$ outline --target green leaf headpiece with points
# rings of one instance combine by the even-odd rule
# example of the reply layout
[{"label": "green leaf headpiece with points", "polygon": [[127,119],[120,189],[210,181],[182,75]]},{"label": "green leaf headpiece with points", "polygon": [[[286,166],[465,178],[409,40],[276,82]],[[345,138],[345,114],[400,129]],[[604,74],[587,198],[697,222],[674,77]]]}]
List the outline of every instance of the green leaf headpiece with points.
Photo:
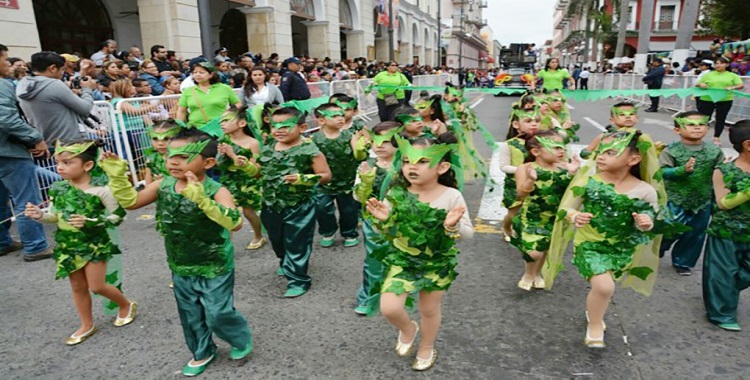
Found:
[{"label": "green leaf headpiece with points", "polygon": [[336,117],[345,117],[344,111],[341,109],[324,109],[322,110],[316,110],[317,114],[322,116],[323,118],[328,119],[332,119]]},{"label": "green leaf headpiece with points", "polygon": [[682,128],[684,128],[689,125],[694,126],[707,126],[709,121],[709,116],[703,116],[699,119],[689,117],[677,118],[674,119],[677,124]]},{"label": "green leaf headpiece with points", "polygon": [[276,122],[271,119],[271,127],[274,129],[293,128],[297,126],[301,121],[303,119],[304,113],[300,113],[299,115],[295,116],[291,116],[287,119],[281,122]]},{"label": "green leaf headpiece with points", "polygon": [[356,98],[355,98],[350,101],[351,102],[345,103],[339,100],[336,100],[333,102],[343,109],[346,110],[356,109],[358,105],[358,102]]},{"label": "green leaf headpiece with points", "polygon": [[372,132],[370,133],[374,144],[379,147],[384,143],[392,140],[394,136],[398,134],[403,128],[394,128],[384,132],[384,133],[379,135]]},{"label": "green leaf headpiece with points", "polygon": [[56,142],[54,156],[56,157],[63,153],[70,153],[74,157],[79,155],[83,153],[89,149],[96,141],[90,141],[72,144],[70,144],[63,146],[58,138]]},{"label": "green leaf headpiece with points", "polygon": [[519,109],[515,109],[514,108],[513,113],[519,120],[522,119],[526,118],[535,119],[541,117],[541,115],[538,108],[534,107],[533,109],[529,110]]},{"label": "green leaf headpiece with points", "polygon": [[415,146],[410,143],[407,139],[397,138],[398,147],[403,157],[407,159],[409,163],[416,164],[423,159],[429,159],[429,167],[434,167],[439,164],[445,155],[452,150],[452,146],[445,144],[439,144],[427,146],[423,146],[419,145]]},{"label": "green leaf headpiece with points", "polygon": [[[635,132],[627,133],[619,132],[614,133],[603,136],[598,149],[598,154],[601,154],[610,150],[613,150],[617,152],[617,156],[621,155],[629,145],[635,135]],[[604,140],[607,139],[612,139],[605,143]]]},{"label": "green leaf headpiece with points", "polygon": [[554,140],[554,139],[542,136],[535,136],[535,138],[543,148],[547,150],[552,153],[556,153],[555,150],[559,148],[565,149],[565,145],[563,142]]},{"label": "green leaf headpiece with points", "polygon": [[173,126],[169,128],[160,132],[155,130],[155,128],[149,128],[147,132],[149,137],[152,139],[161,140],[166,140],[175,136],[180,132],[182,128],[178,126]]},{"label": "green leaf headpiece with points", "polygon": [[612,107],[611,110],[612,115],[617,116],[622,116],[624,117],[636,115],[637,117],[638,108],[633,106],[623,106],[622,108],[618,107]]},{"label": "green leaf headpiece with points", "polygon": [[404,124],[405,124],[417,121],[423,121],[423,117],[420,115],[413,116],[415,115],[402,114],[404,115],[399,115],[394,118],[398,121]]},{"label": "green leaf headpiece with points", "polygon": [[425,100],[421,101],[416,104],[415,104],[414,108],[418,110],[422,110],[431,108],[434,101],[434,99],[428,99],[430,100]]},{"label": "green leaf headpiece with points", "polygon": [[192,162],[197,156],[202,154],[206,147],[210,142],[210,138],[205,140],[192,142],[183,146],[177,148],[169,146],[167,149],[167,156],[170,157],[181,155],[187,156],[187,163]]}]

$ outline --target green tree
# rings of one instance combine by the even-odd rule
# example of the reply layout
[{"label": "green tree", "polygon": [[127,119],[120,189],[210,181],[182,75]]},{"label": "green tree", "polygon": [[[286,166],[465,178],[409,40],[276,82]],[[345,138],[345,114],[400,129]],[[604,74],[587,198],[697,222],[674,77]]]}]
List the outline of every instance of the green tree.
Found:
[{"label": "green tree", "polygon": [[729,37],[739,38],[743,40],[750,38],[750,6],[748,6],[748,0],[704,0],[701,7],[701,11],[704,17],[701,23],[702,26],[708,28],[711,34]]}]

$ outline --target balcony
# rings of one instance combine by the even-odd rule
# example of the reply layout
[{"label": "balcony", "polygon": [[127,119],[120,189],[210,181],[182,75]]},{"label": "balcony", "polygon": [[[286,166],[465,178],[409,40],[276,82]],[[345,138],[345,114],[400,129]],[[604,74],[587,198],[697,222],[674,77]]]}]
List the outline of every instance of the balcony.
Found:
[{"label": "balcony", "polygon": [[481,0],[479,3],[479,7],[480,9],[483,8],[488,8],[488,1],[486,0]]},{"label": "balcony", "polygon": [[569,0],[558,0],[558,1],[555,7],[556,10],[566,10],[568,5],[569,5]]}]

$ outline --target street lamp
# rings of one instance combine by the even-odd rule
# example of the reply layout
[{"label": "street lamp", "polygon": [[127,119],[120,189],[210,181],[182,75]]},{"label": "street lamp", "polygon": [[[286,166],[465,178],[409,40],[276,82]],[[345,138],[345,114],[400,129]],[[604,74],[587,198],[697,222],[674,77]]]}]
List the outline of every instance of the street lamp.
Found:
[{"label": "street lamp", "polygon": [[460,6],[460,29],[461,33],[459,41],[459,72],[463,69],[462,61],[463,55],[463,43],[464,37],[469,38],[471,37],[471,33],[464,33],[464,21],[465,17],[464,10],[464,6],[467,2],[469,5],[469,12],[473,12],[473,5],[475,4],[475,0],[468,0],[462,2]]}]

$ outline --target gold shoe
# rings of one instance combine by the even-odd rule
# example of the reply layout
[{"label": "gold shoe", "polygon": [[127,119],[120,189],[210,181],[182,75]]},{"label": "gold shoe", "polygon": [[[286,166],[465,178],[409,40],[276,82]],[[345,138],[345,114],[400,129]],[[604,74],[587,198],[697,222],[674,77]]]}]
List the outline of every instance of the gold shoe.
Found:
[{"label": "gold shoe", "polygon": [[412,320],[411,322],[415,327],[415,333],[413,338],[411,342],[407,343],[403,343],[401,340],[401,331],[399,331],[397,342],[395,349],[398,355],[403,357],[407,356],[411,354],[415,344],[419,330],[419,326],[416,322]]},{"label": "gold shoe", "polygon": [[540,276],[539,276],[535,278],[532,283],[533,288],[538,289],[544,289],[545,287],[545,283],[544,279]]},{"label": "gold shoe", "polygon": [[133,322],[136,316],[137,303],[133,301],[130,302],[130,307],[128,313],[126,317],[122,318],[118,316],[114,322],[114,326],[119,327],[121,327],[129,324]]},{"label": "gold shoe", "polygon": [[419,371],[425,371],[433,367],[436,361],[437,357],[437,350],[432,348],[430,356],[428,359],[422,359],[416,356],[414,361],[412,365],[412,369]]},{"label": "gold shoe", "polygon": [[[586,319],[587,323],[591,323],[590,322],[588,311],[585,311]],[[606,325],[604,321],[602,321],[603,331],[606,331],[607,329]]]},{"label": "gold shoe", "polygon": [[96,326],[92,326],[92,328],[83,334],[77,337],[74,333],[66,339],[64,343],[67,345],[71,346],[79,344],[83,342],[93,335],[97,330]]},{"label": "gold shoe", "polygon": [[267,241],[265,237],[261,237],[258,241],[253,240],[246,246],[246,250],[256,250],[262,247],[266,244]]},{"label": "gold shoe", "polygon": [[520,288],[524,290],[529,291],[532,287],[534,283],[533,281],[529,281],[525,280],[525,276],[519,280],[519,281],[517,285]]},{"label": "gold shoe", "polygon": [[585,340],[584,341],[585,345],[590,348],[605,348],[606,346],[605,342],[604,341],[604,334],[603,332],[601,338],[592,338],[590,335],[588,327],[587,327]]}]

